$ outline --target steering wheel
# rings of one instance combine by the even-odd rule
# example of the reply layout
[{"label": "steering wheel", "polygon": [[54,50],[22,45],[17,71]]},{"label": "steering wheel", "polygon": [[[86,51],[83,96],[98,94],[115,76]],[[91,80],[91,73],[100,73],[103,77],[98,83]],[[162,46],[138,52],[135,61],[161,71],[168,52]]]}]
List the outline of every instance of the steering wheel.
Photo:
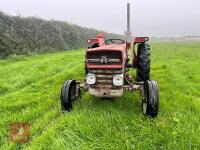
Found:
[{"label": "steering wheel", "polygon": [[106,46],[107,45],[114,44],[124,44],[126,42],[124,40],[120,39],[109,39],[105,41]]}]

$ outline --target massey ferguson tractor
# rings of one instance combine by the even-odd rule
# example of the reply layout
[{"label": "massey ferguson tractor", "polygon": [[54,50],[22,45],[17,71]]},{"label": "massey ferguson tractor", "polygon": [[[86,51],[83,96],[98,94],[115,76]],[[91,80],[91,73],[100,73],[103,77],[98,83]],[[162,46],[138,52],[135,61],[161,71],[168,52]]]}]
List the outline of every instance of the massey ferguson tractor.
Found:
[{"label": "massey ferguson tractor", "polygon": [[[123,95],[124,91],[128,91],[132,92],[136,90],[140,91],[142,103],[142,110],[145,115],[152,117],[156,117],[158,113],[159,101],[158,89],[158,85],[156,81],[150,80],[150,47],[147,43],[149,39],[148,37],[136,37],[132,38],[130,30],[130,5],[128,2],[127,7],[127,30],[125,36],[125,40],[119,39],[112,39],[104,40],[103,34],[99,34],[96,38],[88,39],[88,49],[86,50],[85,61],[85,80],[82,82],[74,80],[69,80],[65,81],[62,87],[61,92],[61,107],[63,111],[71,111],[73,106],[74,101],[80,98],[81,93],[81,89],[85,89],[91,95],[103,98],[108,98],[119,97]],[[136,79],[134,80],[129,73],[131,69],[136,69]]]}]

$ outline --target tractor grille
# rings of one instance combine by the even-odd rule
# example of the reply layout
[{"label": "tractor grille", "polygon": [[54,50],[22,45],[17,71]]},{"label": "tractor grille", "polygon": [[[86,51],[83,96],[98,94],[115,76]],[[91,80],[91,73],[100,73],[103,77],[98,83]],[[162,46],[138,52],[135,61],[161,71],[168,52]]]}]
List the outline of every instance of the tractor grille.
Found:
[{"label": "tractor grille", "polygon": [[113,76],[117,74],[121,74],[123,73],[122,70],[108,70],[102,69],[100,70],[89,70],[89,74],[90,73],[96,74],[96,82],[95,84],[90,86],[90,88],[101,89],[121,89],[121,87],[113,85]]},{"label": "tractor grille", "polygon": [[87,59],[89,64],[98,65],[105,65],[120,64],[122,63],[121,52],[119,51],[91,51],[93,52],[89,52],[87,55]]}]

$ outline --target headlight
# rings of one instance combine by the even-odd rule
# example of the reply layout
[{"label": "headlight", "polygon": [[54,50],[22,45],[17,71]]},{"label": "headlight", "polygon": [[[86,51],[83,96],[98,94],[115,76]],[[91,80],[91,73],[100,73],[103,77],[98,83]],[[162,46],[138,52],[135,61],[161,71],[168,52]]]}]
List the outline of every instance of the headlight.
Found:
[{"label": "headlight", "polygon": [[87,84],[95,84],[96,82],[96,78],[95,74],[90,74],[90,73],[86,75],[86,80]]},{"label": "headlight", "polygon": [[123,78],[123,74],[118,74],[120,75],[114,75],[113,78],[113,84],[116,86],[122,86],[123,84],[124,79]]}]

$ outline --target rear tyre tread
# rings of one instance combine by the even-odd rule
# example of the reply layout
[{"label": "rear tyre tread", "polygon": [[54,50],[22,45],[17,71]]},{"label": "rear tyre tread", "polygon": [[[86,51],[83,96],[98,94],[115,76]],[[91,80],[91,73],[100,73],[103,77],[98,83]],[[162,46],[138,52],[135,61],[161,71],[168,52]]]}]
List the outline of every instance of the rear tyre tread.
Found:
[{"label": "rear tyre tread", "polygon": [[144,43],[138,45],[138,50],[137,55],[138,59],[137,72],[137,81],[145,81],[150,79],[150,60],[151,62],[150,57],[150,46],[148,44]]}]

